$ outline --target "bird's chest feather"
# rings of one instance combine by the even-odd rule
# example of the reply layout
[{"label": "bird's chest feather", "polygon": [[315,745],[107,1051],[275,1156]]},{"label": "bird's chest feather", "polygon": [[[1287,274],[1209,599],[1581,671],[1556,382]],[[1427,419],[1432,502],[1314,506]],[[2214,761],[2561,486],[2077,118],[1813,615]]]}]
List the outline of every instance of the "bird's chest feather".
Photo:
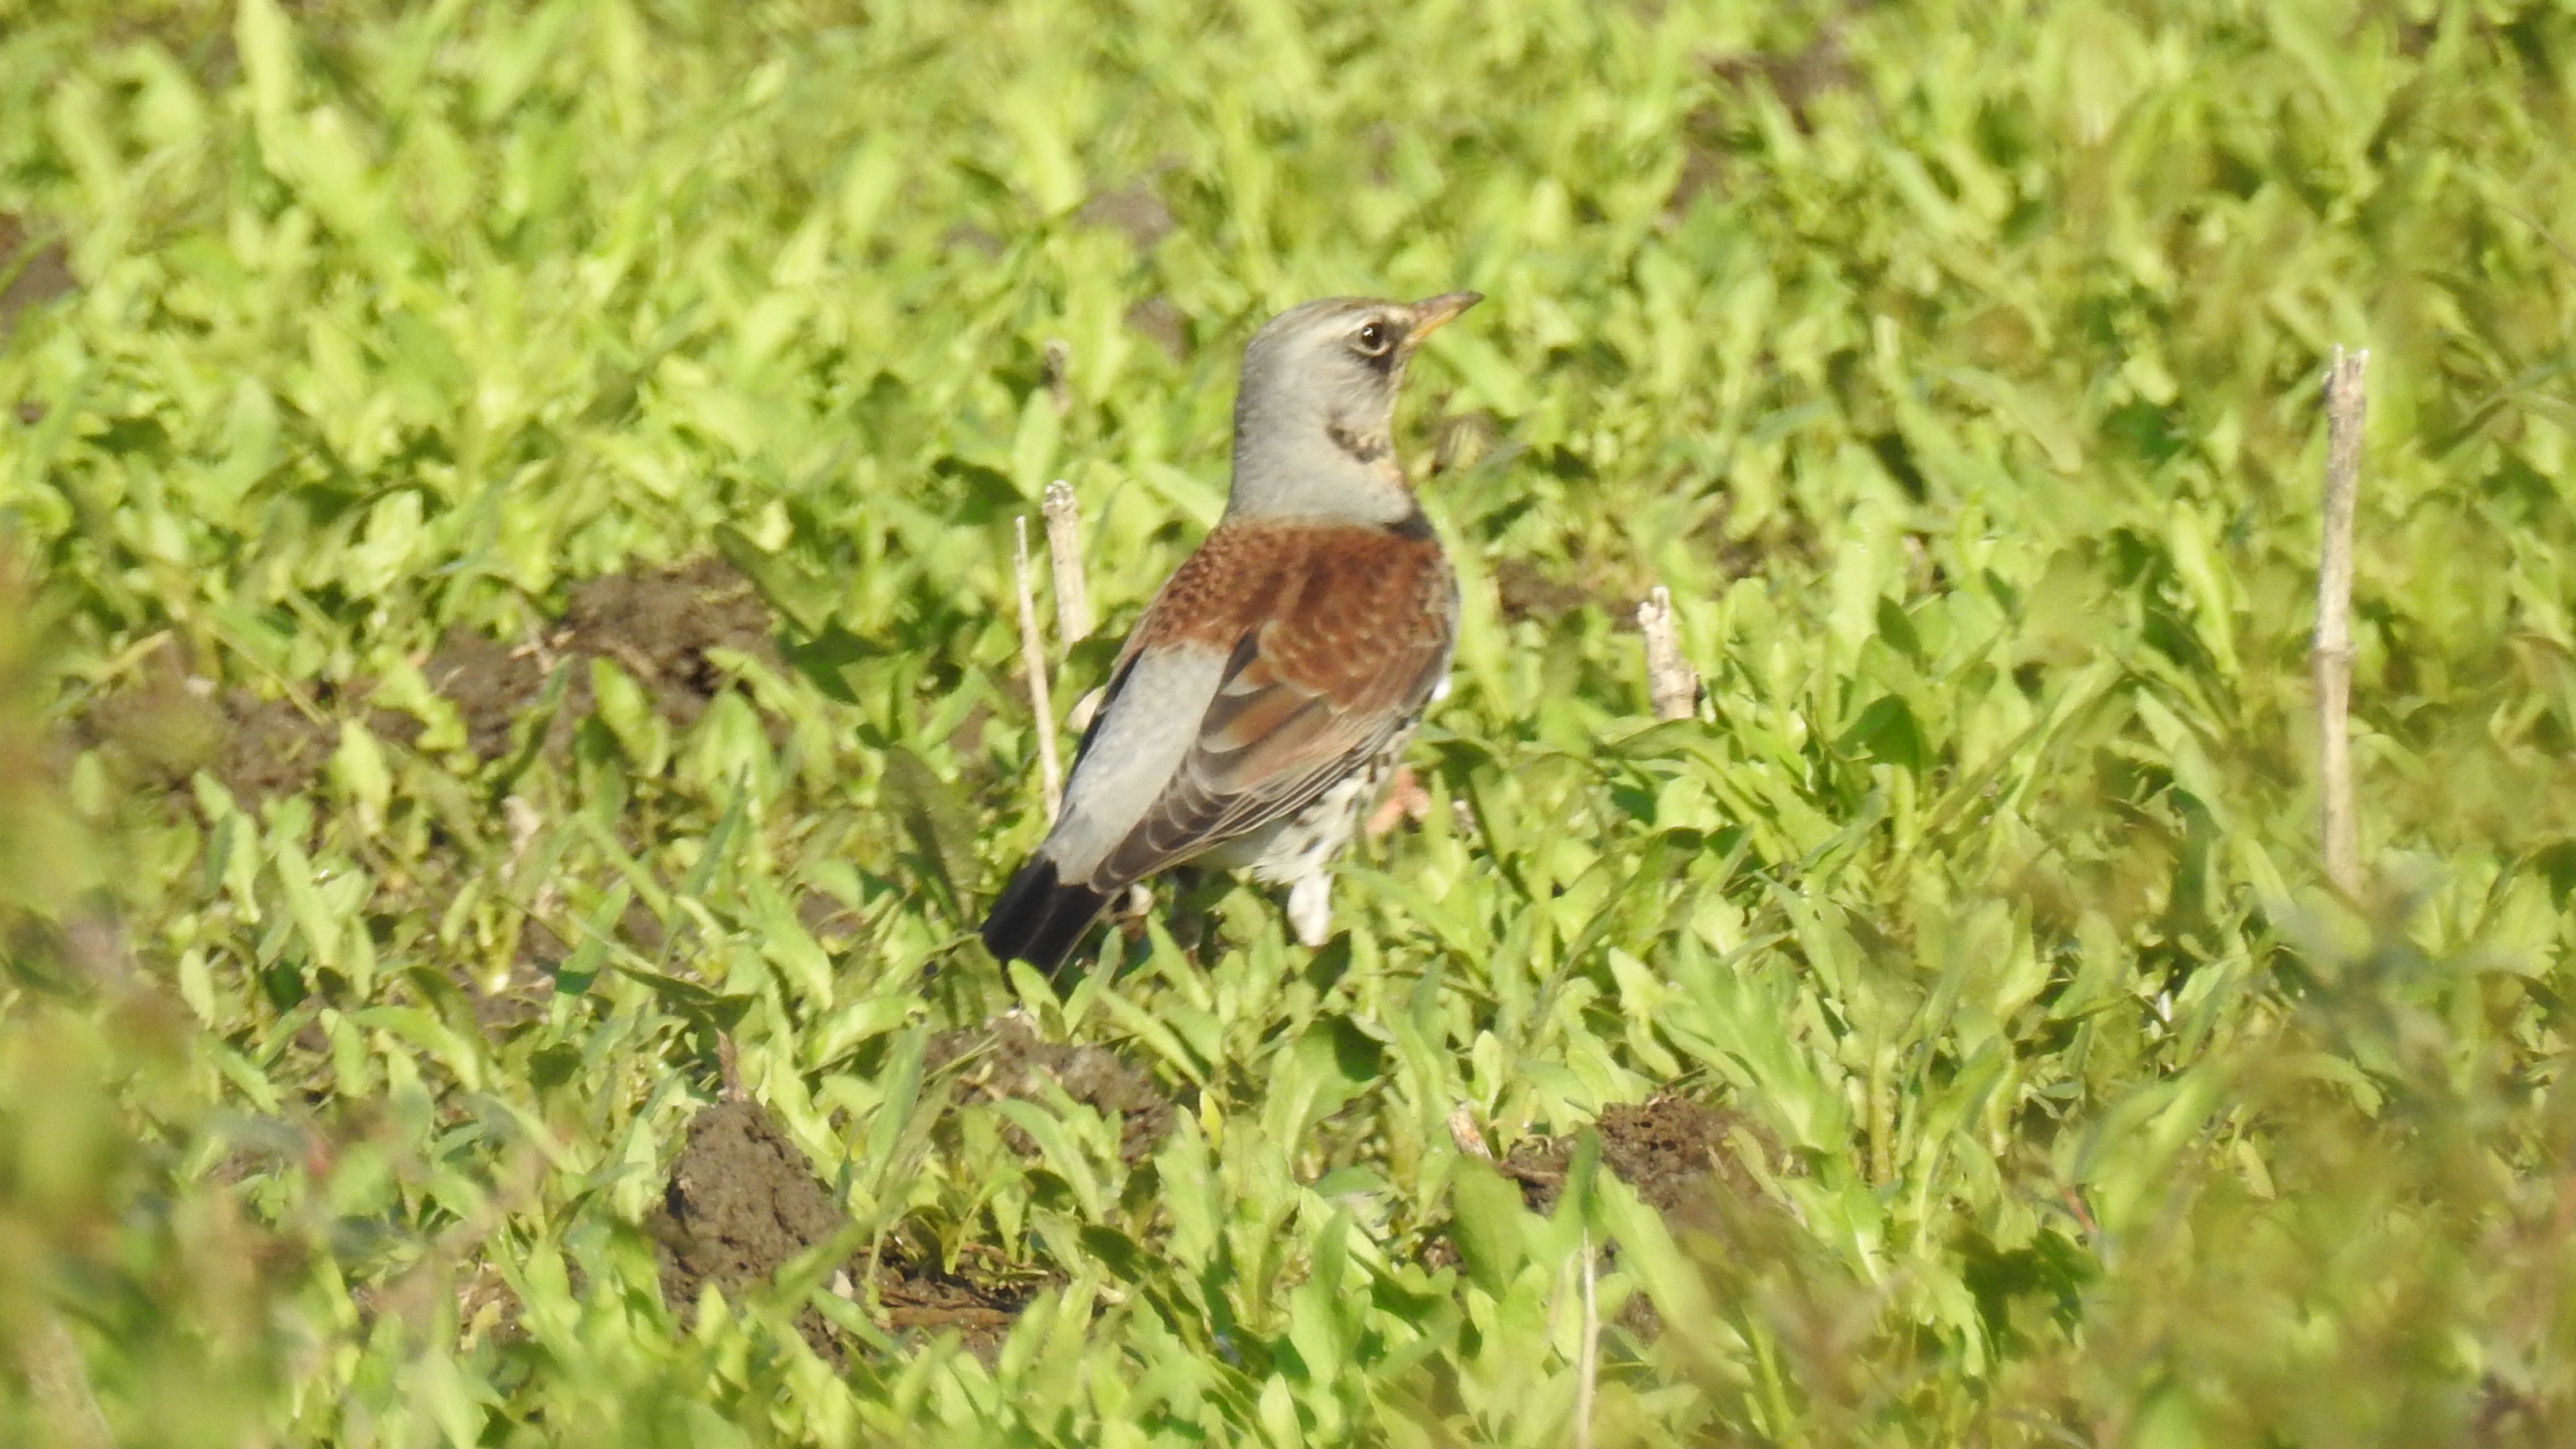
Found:
[{"label": "bird's chest feather", "polygon": [[1302,809],[1259,831],[1223,846],[1206,856],[1206,863],[1228,869],[1249,869],[1256,880],[1266,884],[1290,883],[1323,872],[1355,836],[1361,819],[1382,795],[1415,731],[1409,726],[1390,739],[1384,748],[1333,783]]},{"label": "bird's chest feather", "polygon": [[1399,531],[1367,526],[1307,523],[1221,524],[1168,581],[1128,642],[1127,653],[1167,646],[1194,646],[1229,651],[1257,630],[1265,661],[1280,674],[1309,682],[1328,696],[1369,692],[1396,663],[1418,658],[1428,645],[1444,656],[1456,626],[1456,578],[1436,538],[1426,530]]}]

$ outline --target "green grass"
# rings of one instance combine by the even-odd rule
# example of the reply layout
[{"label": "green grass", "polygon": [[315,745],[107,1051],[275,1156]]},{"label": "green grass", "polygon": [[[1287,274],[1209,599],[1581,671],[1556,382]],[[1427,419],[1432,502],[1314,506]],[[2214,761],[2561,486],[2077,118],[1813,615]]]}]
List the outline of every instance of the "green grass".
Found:
[{"label": "green grass", "polygon": [[[1606,1258],[1596,1443],[2139,1445],[2555,1444],[2576,1429],[2576,1121],[2563,1096],[2576,835],[2575,15],[2550,4],[1781,5],[1118,3],[142,4],[0,0],[0,210],[60,247],[77,287],[12,315],[0,357],[0,898],[0,1442],[181,1444],[1567,1443],[1586,1239]],[[1130,971],[1028,1002],[1042,1036],[1110,1047],[1172,1096],[1173,1130],[1131,1161],[1115,1121],[1072,1099],[960,1102],[926,1045],[1023,997],[963,936],[1042,820],[1011,608],[1010,523],[1058,476],[1086,502],[1091,590],[1114,636],[1217,511],[1237,347],[1270,311],[1328,291],[1416,296],[1466,286],[1490,297],[1417,362],[1403,443],[1465,584],[1456,685],[1414,754],[1435,807],[1344,872],[1345,938],[1318,956],[1287,943],[1274,901],[1235,888],[1195,953],[1157,932]],[[766,1290],[663,1305],[647,1218],[718,1069],[717,1036],[855,1224],[835,1245],[1012,1265],[1044,1286],[990,1360],[833,1297],[826,1250]],[[715,553],[759,583],[780,649],[720,655],[743,687],[678,723],[617,663],[584,661],[596,715],[486,762],[426,669],[449,630],[526,640],[589,579]],[[2327,350],[2373,350],[2357,591],[2356,740],[2373,895],[2352,907],[2320,887],[2306,677]],[[1727,1193],[1666,1221],[1577,1146],[1571,1189],[1541,1218],[1451,1141],[1458,1106],[1503,1150],[1671,1089],[1734,1112]],[[298,791],[235,797],[207,740],[116,735],[95,723],[177,657],[232,701],[306,720],[328,762]],[[1697,721],[1653,724],[1628,611],[1664,582],[1708,688]],[[514,1020],[487,1011],[531,915],[572,945]],[[809,1300],[843,1326],[844,1361],[818,1357],[794,1325]],[[1099,680],[1108,639],[1075,652],[1058,704]]]}]

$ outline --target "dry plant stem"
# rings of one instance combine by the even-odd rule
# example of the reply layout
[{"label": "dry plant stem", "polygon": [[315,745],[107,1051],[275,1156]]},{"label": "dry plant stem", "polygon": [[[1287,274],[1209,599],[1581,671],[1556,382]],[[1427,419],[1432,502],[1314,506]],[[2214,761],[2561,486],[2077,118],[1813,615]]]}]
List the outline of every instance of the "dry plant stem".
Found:
[{"label": "dry plant stem", "polygon": [[1576,1393],[1572,1431],[1572,1441],[1576,1449],[1589,1449],[1592,1441],[1591,1426],[1597,1389],[1600,1324],[1597,1301],[1597,1254],[1587,1231],[1583,1241],[1581,1259],[1581,1335],[1578,1350]]},{"label": "dry plant stem", "polygon": [[1446,1124],[1454,1143],[1461,1152],[1488,1162],[1494,1161],[1493,1155],[1476,1124],[1470,1104],[1461,1101],[1455,1104]]},{"label": "dry plant stem", "polygon": [[1060,338],[1050,338],[1044,344],[1044,383],[1055,411],[1061,415],[1070,412],[1074,401],[1069,379],[1072,360],[1070,343]]},{"label": "dry plant stem", "polygon": [[717,1039],[719,1074],[719,1096],[721,1101],[736,1102],[750,1100],[742,1081],[737,1046],[730,1034],[719,1032]]},{"label": "dry plant stem", "polygon": [[1049,683],[1047,658],[1038,624],[1030,577],[1027,518],[1022,514],[1015,519],[1015,546],[1014,569],[1022,657],[1037,728],[1044,800],[1050,821],[1055,818],[1061,806],[1062,776]]},{"label": "dry plant stem", "polygon": [[1699,678],[1683,656],[1679,642],[1677,624],[1668,589],[1659,584],[1637,610],[1637,620],[1644,636],[1649,698],[1656,719],[1666,721],[1688,718],[1694,715],[1699,687]]},{"label": "dry plant stem", "polygon": [[78,1347],[63,1324],[50,1309],[39,1308],[31,1332],[20,1346],[20,1368],[55,1443],[70,1449],[113,1449],[116,1439],[93,1392]]},{"label": "dry plant stem", "polygon": [[1046,525],[1060,647],[1069,653],[1074,644],[1090,635],[1094,625],[1082,563],[1081,520],[1078,501],[1068,482],[1058,479],[1044,491],[1042,507]]},{"label": "dry plant stem", "polygon": [[2335,349],[2326,384],[2328,443],[2316,624],[2312,648],[2318,714],[2322,849],[2327,877],[2346,897],[2357,897],[2361,887],[2357,823],[2348,734],[2350,679],[2354,653],[2350,636],[2351,552],[2366,396],[2367,350],[2348,353]]}]

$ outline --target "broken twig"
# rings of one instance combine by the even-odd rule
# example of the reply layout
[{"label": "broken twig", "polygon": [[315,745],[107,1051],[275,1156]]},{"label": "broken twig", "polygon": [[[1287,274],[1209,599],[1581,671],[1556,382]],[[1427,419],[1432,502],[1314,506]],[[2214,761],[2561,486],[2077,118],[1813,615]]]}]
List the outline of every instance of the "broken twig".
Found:
[{"label": "broken twig", "polygon": [[1050,821],[1056,817],[1062,802],[1062,774],[1052,708],[1047,657],[1038,623],[1030,576],[1027,521],[1025,514],[1016,517],[1014,569],[1022,657],[1038,734],[1043,793]]},{"label": "broken twig", "polygon": [[1581,1334],[1578,1349],[1576,1395],[1573,1413],[1572,1442],[1575,1449],[1590,1449],[1592,1442],[1592,1422],[1597,1394],[1600,1328],[1597,1298],[1597,1253],[1588,1230],[1583,1237],[1581,1260]]},{"label": "broken twig", "polygon": [[1494,1156],[1477,1126],[1470,1103],[1458,1101],[1445,1123],[1453,1141],[1461,1152],[1488,1162],[1494,1161]]},{"label": "broken twig", "polygon": [[1049,395],[1051,404],[1059,415],[1069,413],[1074,403],[1069,377],[1072,360],[1070,343],[1060,338],[1050,338],[1043,345],[1042,381]]},{"label": "broken twig", "polygon": [[1668,588],[1658,585],[1638,608],[1636,619],[1644,636],[1649,699],[1656,719],[1666,721],[1690,718],[1695,712],[1700,680],[1683,655],[1678,636],[1677,623]]},{"label": "broken twig", "polygon": [[34,1309],[32,1329],[19,1346],[19,1366],[36,1405],[39,1422],[51,1430],[51,1442],[72,1449],[112,1449],[117,1441],[92,1388],[77,1344],[54,1311],[40,1303]]},{"label": "broken twig", "polygon": [[2347,897],[2357,897],[2361,886],[2357,818],[2348,737],[2350,682],[2354,653],[2350,635],[2351,554],[2366,394],[2367,350],[2348,353],[2336,347],[2326,381],[2328,444],[2316,623],[2311,656],[2317,694],[2322,851],[2328,880]]},{"label": "broken twig", "polygon": [[1094,623],[1082,561],[1081,522],[1079,504],[1072,487],[1063,479],[1052,482],[1044,491],[1042,509],[1046,525],[1059,642],[1065,653],[1091,633]]}]

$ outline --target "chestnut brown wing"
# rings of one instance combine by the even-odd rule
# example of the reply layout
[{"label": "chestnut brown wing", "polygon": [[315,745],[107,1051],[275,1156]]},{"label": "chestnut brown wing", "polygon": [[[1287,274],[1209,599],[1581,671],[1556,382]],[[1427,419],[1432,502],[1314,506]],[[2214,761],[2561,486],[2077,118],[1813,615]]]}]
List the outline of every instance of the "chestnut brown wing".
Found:
[{"label": "chestnut brown wing", "polygon": [[[1092,873],[1094,883],[1127,882],[1250,834],[1302,808],[1413,725],[1448,667],[1455,640],[1457,595],[1454,577],[1435,541],[1358,528],[1285,528],[1214,537],[1173,580],[1139,627],[1128,653],[1159,647],[1231,647],[1218,687],[1201,719],[1195,741],[1145,814]],[[1202,559],[1235,574],[1230,580],[1193,576]]]}]

